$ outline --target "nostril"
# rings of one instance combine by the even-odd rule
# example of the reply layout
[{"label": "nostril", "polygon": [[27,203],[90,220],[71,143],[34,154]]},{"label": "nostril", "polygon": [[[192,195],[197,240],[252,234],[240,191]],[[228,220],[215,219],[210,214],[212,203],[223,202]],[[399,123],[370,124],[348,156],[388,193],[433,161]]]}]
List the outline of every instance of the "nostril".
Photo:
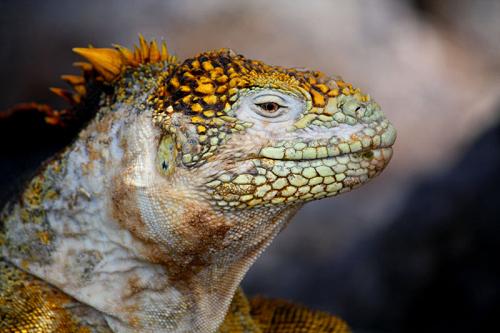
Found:
[{"label": "nostril", "polygon": [[356,107],[355,112],[358,119],[361,119],[367,116],[369,116],[368,114],[368,110],[364,107],[360,105]]},{"label": "nostril", "polygon": [[357,118],[362,118],[364,114],[363,110],[362,110],[361,106],[357,106],[355,110],[355,111]]}]

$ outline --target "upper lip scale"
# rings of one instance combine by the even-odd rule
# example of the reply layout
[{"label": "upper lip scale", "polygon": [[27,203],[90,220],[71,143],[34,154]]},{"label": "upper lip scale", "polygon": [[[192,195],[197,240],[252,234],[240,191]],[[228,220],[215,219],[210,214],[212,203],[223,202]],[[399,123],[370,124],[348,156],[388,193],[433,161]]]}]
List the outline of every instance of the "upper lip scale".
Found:
[{"label": "upper lip scale", "polygon": [[[259,153],[259,157],[263,158],[267,158],[277,160],[288,160],[292,161],[307,160],[321,159],[326,158],[330,158],[339,156],[347,154],[362,153],[368,151],[385,148],[390,148],[393,144],[396,136],[395,131],[384,131],[381,136],[380,134],[381,140],[379,144],[375,145],[371,144],[370,146],[364,147],[359,150],[352,152],[342,152],[337,148],[342,142],[336,145],[336,147],[339,153],[333,154],[328,153],[328,147],[332,146],[305,147],[316,149],[322,148],[327,149],[327,155],[324,154],[319,157],[316,156],[312,158],[287,158],[285,152],[287,148],[283,147],[266,147],[261,149]],[[384,134],[388,134],[392,136],[388,138],[384,138]]]}]

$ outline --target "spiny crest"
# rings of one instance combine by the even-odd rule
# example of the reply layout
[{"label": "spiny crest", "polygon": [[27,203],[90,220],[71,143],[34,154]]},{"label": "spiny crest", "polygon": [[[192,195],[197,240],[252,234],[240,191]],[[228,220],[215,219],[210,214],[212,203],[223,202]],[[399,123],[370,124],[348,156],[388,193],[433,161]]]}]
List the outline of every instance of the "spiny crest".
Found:
[{"label": "spiny crest", "polygon": [[166,43],[163,41],[159,46],[155,39],[148,43],[140,33],[139,35],[139,46],[134,46],[134,51],[117,44],[113,44],[114,48],[74,48],[73,51],[87,60],[89,62],[75,62],[74,66],[80,68],[83,72],[83,76],[73,75],[63,75],[61,78],[73,87],[74,91],[70,91],[62,88],[49,88],[52,92],[64,98],[72,104],[78,104],[86,93],[86,84],[89,79],[100,81],[106,83],[110,83],[120,76],[124,69],[130,67],[137,67],[144,64],[152,64],[160,62],[177,63],[176,57],[169,54]]}]

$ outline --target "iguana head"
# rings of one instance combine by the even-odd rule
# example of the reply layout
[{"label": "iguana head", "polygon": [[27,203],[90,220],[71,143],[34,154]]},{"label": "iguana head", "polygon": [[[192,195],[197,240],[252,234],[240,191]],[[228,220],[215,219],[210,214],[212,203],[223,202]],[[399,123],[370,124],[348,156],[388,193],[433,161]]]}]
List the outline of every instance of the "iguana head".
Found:
[{"label": "iguana head", "polygon": [[159,146],[158,162],[162,172],[167,175],[175,173],[175,167],[196,170],[196,176],[204,179],[203,190],[214,205],[223,210],[246,209],[254,207],[295,204],[336,195],[358,186],[379,173],[389,162],[396,133],[375,102],[370,97],[338,77],[329,77],[320,72],[272,66],[237,55],[230,50],[223,49],[200,54],[183,62],[167,77],[152,100],[155,106],[154,121],[169,133]]}]

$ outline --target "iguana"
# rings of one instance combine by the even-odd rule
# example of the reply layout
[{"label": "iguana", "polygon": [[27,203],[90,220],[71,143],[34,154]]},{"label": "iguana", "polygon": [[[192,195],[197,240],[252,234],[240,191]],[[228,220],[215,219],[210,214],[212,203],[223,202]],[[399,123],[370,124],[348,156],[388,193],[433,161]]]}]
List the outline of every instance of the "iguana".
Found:
[{"label": "iguana", "polygon": [[390,160],[396,132],[372,98],[338,77],[329,77],[318,71],[270,66],[260,61],[250,60],[227,49],[205,52],[180,62],[169,53],[165,43],[148,42],[140,35],[140,45],[133,50],[117,45],[113,48],[74,48],[75,52],[88,61],[75,64],[83,70],[83,76],[67,75],[62,78],[74,87],[74,92],[56,88],[51,90],[72,102],[72,108],[57,111],[45,106],[38,107],[50,124],[63,126],[73,119],[89,119],[72,144],[47,161],[25,187],[20,196],[6,205],[0,218],[0,332],[349,332],[347,325],[341,319],[285,302],[257,298],[249,301],[238,287],[247,270],[304,203],[337,195],[359,186],[381,172]]}]

